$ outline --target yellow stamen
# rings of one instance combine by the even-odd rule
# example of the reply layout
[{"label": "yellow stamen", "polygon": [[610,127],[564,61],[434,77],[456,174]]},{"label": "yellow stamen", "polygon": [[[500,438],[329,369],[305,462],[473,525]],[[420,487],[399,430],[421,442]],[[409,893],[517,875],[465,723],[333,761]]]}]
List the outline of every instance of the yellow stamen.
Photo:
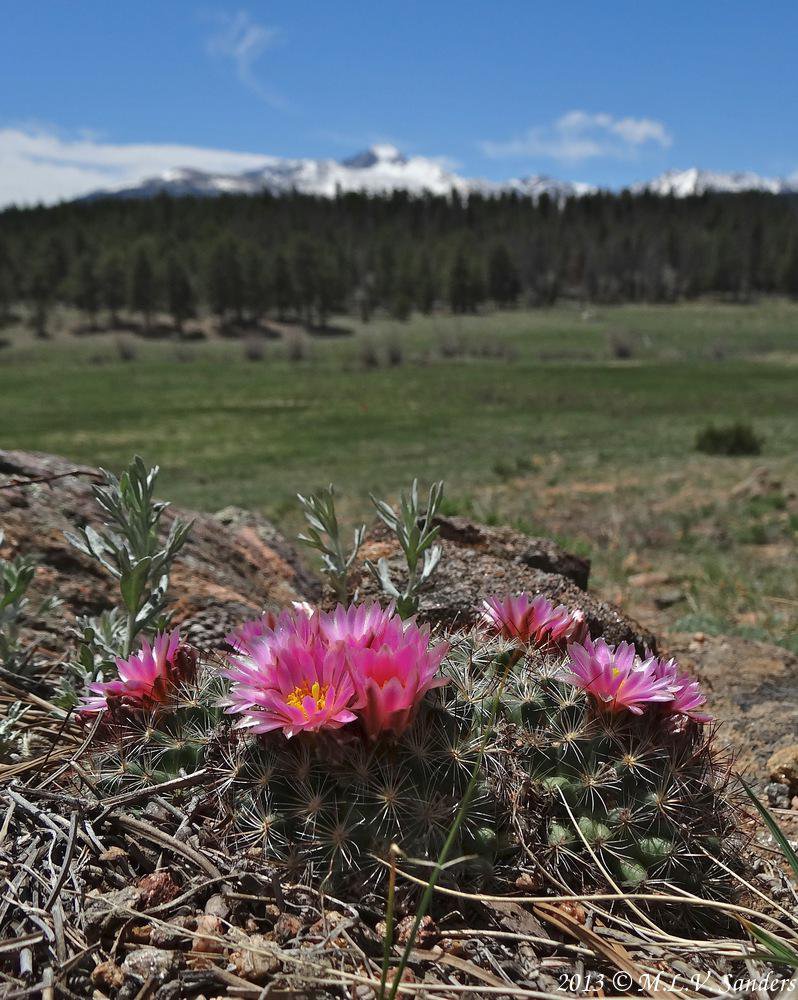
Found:
[{"label": "yellow stamen", "polygon": [[292,707],[298,708],[307,718],[308,713],[304,705],[304,699],[310,697],[315,703],[316,709],[320,710],[326,707],[326,701],[329,685],[321,685],[317,682],[310,683],[306,681],[294,689],[286,698],[286,703]]}]

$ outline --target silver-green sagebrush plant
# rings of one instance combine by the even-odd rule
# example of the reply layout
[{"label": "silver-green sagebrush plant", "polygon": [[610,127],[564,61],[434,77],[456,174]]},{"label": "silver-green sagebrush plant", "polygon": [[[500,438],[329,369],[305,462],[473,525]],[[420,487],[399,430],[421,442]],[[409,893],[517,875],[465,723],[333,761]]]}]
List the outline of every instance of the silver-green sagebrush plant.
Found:
[{"label": "silver-green sagebrush plant", "polygon": [[298,538],[303,544],[321,553],[322,570],[328,577],[339,602],[346,602],[348,598],[348,574],[357,556],[365,535],[365,525],[360,525],[355,528],[352,546],[347,553],[342,540],[334,500],[334,488],[331,483],[327,489],[308,496],[296,494],[308,526],[305,534],[299,534]]},{"label": "silver-green sagebrush plant", "polygon": [[397,539],[406,561],[407,575],[403,585],[393,580],[387,560],[383,557],[375,564],[368,559],[366,566],[388,599],[395,601],[398,612],[405,618],[418,612],[420,589],[431,578],[441,559],[442,550],[439,545],[434,544],[439,534],[439,528],[433,524],[443,500],[444,485],[442,481],[433,483],[429,491],[426,508],[422,511],[419,500],[417,480],[413,480],[409,495],[401,494],[398,511],[385,502],[371,495],[379,517]]},{"label": "silver-green sagebrush plant", "polygon": [[166,599],[172,563],[187,539],[192,524],[174,518],[166,537],[162,539],[161,518],[169,503],[155,499],[154,492],[159,470],[157,466],[148,469],[137,455],[119,478],[102,469],[103,482],[92,487],[92,493],[104,517],[105,525],[99,532],[87,524],[76,533],[65,532],[66,540],[84,554],[100,563],[118,583],[118,603],[111,610],[93,618],[80,618],[77,623],[78,655],[70,664],[61,684],[60,699],[63,705],[73,705],[85,680],[113,669],[115,658],[129,656],[139,635],[150,636],[168,627],[170,617]]},{"label": "silver-green sagebrush plant", "polygon": [[[52,614],[61,603],[53,596],[46,596],[34,608],[28,595],[35,575],[35,562],[30,556],[17,556],[11,559],[0,558],[0,675],[17,687],[26,690],[35,689],[37,682],[34,660],[35,646],[24,642],[21,633],[22,620],[26,617],[41,618]],[[29,736],[24,730],[24,719],[29,707],[18,701],[8,705],[0,722],[0,761],[6,761],[24,747]],[[4,533],[0,529],[0,548],[4,541]]]},{"label": "silver-green sagebrush plant", "polygon": [[[22,642],[20,631],[22,619],[26,616],[42,617],[51,614],[59,605],[58,599],[52,596],[45,598],[32,610],[28,593],[35,574],[35,562],[30,556],[18,556],[12,559],[0,559],[0,640],[0,668],[9,679],[24,686],[31,673],[31,665],[35,648]],[[4,533],[0,529],[0,548],[4,541]]]}]

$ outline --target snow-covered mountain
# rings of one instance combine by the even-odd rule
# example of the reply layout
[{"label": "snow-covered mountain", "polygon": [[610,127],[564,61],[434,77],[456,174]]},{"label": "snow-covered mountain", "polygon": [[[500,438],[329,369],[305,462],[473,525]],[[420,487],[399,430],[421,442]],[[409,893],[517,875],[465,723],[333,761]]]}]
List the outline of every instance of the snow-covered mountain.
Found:
[{"label": "snow-covered mountain", "polygon": [[[454,190],[461,194],[478,193],[494,196],[507,191],[538,199],[544,193],[558,201],[595,192],[597,188],[585,183],[564,181],[541,175],[532,175],[503,182],[466,178],[451,170],[442,160],[420,156],[406,157],[391,144],[378,144],[346,160],[264,157],[262,167],[239,174],[210,173],[188,168],[175,168],[131,186],[96,191],[86,197],[148,198],[163,193],[179,196],[216,196],[224,194],[300,193],[332,197],[338,192],[360,191],[378,193],[404,190],[413,193],[447,194]],[[650,181],[634,185],[632,191],[685,197],[710,191],[736,192],[754,190],[779,194],[798,190],[798,183],[763,177],[753,173],[718,173],[692,168],[688,170],[671,170]]]},{"label": "snow-covered mountain", "polygon": [[350,158],[340,161],[329,159],[288,159],[264,156],[263,167],[238,174],[217,174],[182,168],[171,170],[132,186],[95,192],[87,197],[147,197],[164,192],[176,195],[207,196],[234,193],[244,194],[296,192],[331,197],[338,192],[364,191],[374,193],[404,190],[415,193],[449,194],[453,189],[464,194],[473,189],[472,183],[452,172],[439,160],[423,157],[406,157],[392,145],[380,144]]},{"label": "snow-covered mountain", "polygon": [[497,186],[500,191],[510,191],[536,199],[544,194],[558,201],[573,197],[579,197],[597,192],[598,187],[580,182],[563,181],[544,175],[536,174],[517,179],[513,179]]},{"label": "snow-covered mountain", "polygon": [[783,194],[796,190],[796,183],[790,180],[764,177],[752,172],[718,172],[702,170],[694,167],[684,170],[669,170],[650,181],[633,186],[634,191],[648,191],[654,194],[665,196],[686,197],[712,192],[740,193],[746,191],[760,191],[775,194]]}]

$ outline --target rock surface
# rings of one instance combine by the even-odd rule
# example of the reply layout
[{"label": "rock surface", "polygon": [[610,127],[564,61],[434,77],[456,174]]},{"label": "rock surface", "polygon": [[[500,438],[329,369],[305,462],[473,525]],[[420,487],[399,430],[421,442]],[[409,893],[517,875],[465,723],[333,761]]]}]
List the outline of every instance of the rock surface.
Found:
[{"label": "rock surface", "polygon": [[[438,625],[469,624],[479,615],[482,600],[492,594],[525,591],[546,594],[551,600],[584,610],[592,635],[604,635],[609,642],[631,641],[641,648],[656,648],[655,636],[611,606],[585,591],[589,573],[589,562],[564,550],[551,540],[530,538],[509,528],[494,528],[475,524],[463,518],[438,518],[443,555],[440,565],[424,590],[420,604],[421,615]],[[387,559],[395,579],[401,579],[403,560],[397,542],[380,522],[368,534],[360,553],[357,569],[357,580],[360,596],[364,598],[378,596],[377,584],[363,566],[364,560]]]},{"label": "rock surface", "polygon": [[774,782],[786,785],[791,796],[798,795],[798,744],[792,744],[776,751],[769,759],[767,764],[770,778]]},{"label": "rock surface", "polygon": [[[707,693],[710,711],[722,723],[721,738],[733,744],[739,754],[738,763],[741,768],[749,767],[755,780],[766,779],[771,768],[768,759],[776,751],[784,751],[783,764],[791,747],[798,778],[798,748],[794,745],[798,726],[798,657],[783,647],[733,636],[700,636],[674,635],[667,643],[667,651],[699,678]],[[783,777],[772,780],[784,781]]]}]

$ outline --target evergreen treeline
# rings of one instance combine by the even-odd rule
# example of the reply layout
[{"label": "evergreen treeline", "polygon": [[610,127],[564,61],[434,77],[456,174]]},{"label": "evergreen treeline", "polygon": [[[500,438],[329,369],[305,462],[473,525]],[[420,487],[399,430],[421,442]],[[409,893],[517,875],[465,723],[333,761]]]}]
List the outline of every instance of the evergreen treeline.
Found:
[{"label": "evergreen treeline", "polygon": [[712,293],[744,302],[754,292],[798,295],[798,198],[755,193],[674,199],[649,195],[599,194],[558,204],[545,196],[536,201],[509,194],[499,198],[415,197],[402,192],[382,197],[346,193],[333,200],[306,196],[103,200],[67,203],[51,208],[9,209],[0,214],[0,319],[15,302],[27,301],[32,324],[45,336],[49,309],[56,302],[72,302],[93,326],[101,315],[113,325],[122,310],[134,311],[147,329],[158,313],[168,311],[177,330],[200,309],[212,311],[222,324],[256,322],[269,315],[323,326],[334,312],[355,312],[365,319],[378,309],[405,320],[412,312],[446,308],[458,313],[474,312],[484,304],[547,306],[562,297],[605,303],[628,301],[668,302]]}]

